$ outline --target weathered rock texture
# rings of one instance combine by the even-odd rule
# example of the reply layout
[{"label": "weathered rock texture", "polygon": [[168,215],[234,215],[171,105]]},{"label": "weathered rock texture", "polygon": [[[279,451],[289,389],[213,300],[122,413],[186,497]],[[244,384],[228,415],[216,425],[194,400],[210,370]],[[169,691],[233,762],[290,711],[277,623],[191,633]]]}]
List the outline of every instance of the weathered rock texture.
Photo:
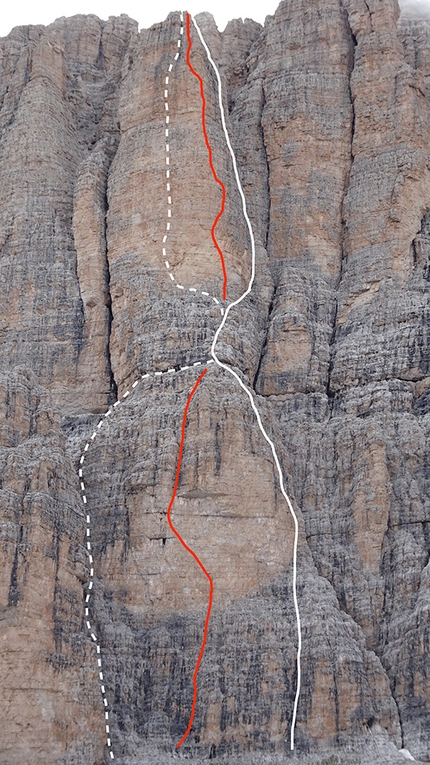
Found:
[{"label": "weathered rock texture", "polygon": [[[209,13],[196,17],[221,73],[228,126],[256,239],[256,277],[252,294],[232,311],[217,347],[220,358],[233,366],[252,389],[268,432],[278,448],[287,488],[299,518],[298,596],[302,622],[302,689],[298,710],[295,762],[346,763],[402,763],[402,746],[423,762],[430,761],[430,563],[430,502],[428,443],[430,424],[429,286],[430,270],[430,23],[401,16],[395,0],[284,0],[263,27],[248,19],[232,21],[221,35]],[[77,470],[83,447],[103,414],[144,372],[163,371],[207,359],[221,312],[209,296],[222,296],[222,272],[210,230],[222,197],[210,171],[202,131],[199,86],[185,62],[186,35],[168,81],[170,192],[166,190],[164,80],[178,47],[181,14],[174,12],[162,23],[142,32],[126,15],[103,22],[91,15],[60,19],[48,27],[19,27],[0,42],[0,479],[2,559],[0,684],[2,695],[1,765],[98,765],[109,760],[94,647],[82,613],[90,575]],[[279,488],[270,448],[263,440],[247,398],[230,375],[212,364],[191,402],[174,522],[214,578],[214,602],[193,729],[181,751],[196,759],[257,763],[264,753],[280,762],[287,758],[296,681],[297,632],[292,595],[293,522]],[[115,759],[125,764],[166,762],[187,725],[192,701],[192,674],[200,647],[208,596],[208,581],[168,528],[166,513],[174,482],[184,405],[199,373],[193,369],[145,379],[105,423],[85,456],[85,481],[92,521],[95,579],[91,618],[100,637]],[[226,210],[216,230],[227,265],[229,302],[243,293],[250,276],[251,244],[221,124],[215,76],[193,27],[192,64],[205,80],[206,121],[215,167],[227,190]],[[162,252],[170,194],[172,216],[166,254],[181,290],[168,277]]]}]

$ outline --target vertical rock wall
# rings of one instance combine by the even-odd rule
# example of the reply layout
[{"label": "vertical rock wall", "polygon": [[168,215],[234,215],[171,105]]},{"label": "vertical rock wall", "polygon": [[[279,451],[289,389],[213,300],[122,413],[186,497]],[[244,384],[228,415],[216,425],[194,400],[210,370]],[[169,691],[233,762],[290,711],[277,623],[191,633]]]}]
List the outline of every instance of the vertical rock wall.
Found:
[{"label": "vertical rock wall", "polygon": [[[94,648],[82,613],[91,575],[85,548],[86,519],[76,472],[85,442],[96,431],[84,461],[95,574],[90,616],[100,641],[113,751],[119,762],[160,762],[185,732],[192,702],[192,674],[200,647],[208,597],[208,581],[174,536],[165,518],[175,474],[184,406],[222,318],[222,272],[210,231],[222,197],[210,171],[202,129],[199,84],[187,66],[177,11],[142,33],[126,15],[103,22],[92,16],[60,19],[48,27],[19,27],[0,42],[0,373],[0,494],[3,565],[1,615],[4,722],[0,763],[99,763],[110,761]],[[217,352],[253,390],[266,428],[278,448],[287,487],[299,519],[298,596],[302,622],[302,685],[296,731],[298,763],[320,748],[367,747],[378,738],[391,753],[373,761],[395,763],[402,745],[423,761],[430,760],[429,697],[426,665],[429,645],[428,304],[430,242],[429,133],[429,26],[425,21],[400,19],[396,0],[284,0],[263,27],[249,20],[230,22],[221,35],[209,13],[196,17],[221,75],[226,119],[256,240],[256,277],[252,294],[230,313]],[[254,752],[287,756],[296,682],[297,632],[292,594],[293,521],[281,494],[272,457],[244,393],[230,375],[211,364],[189,410],[174,522],[214,579],[214,601],[193,729],[181,751],[198,759]],[[222,129],[215,76],[193,26],[191,61],[205,83],[207,129],[216,170],[227,189],[226,209],[216,231],[227,265],[229,302],[243,293],[250,276],[251,243]],[[97,428],[103,414],[118,398],[124,402]],[[166,185],[166,139],[169,145],[170,191]]]}]

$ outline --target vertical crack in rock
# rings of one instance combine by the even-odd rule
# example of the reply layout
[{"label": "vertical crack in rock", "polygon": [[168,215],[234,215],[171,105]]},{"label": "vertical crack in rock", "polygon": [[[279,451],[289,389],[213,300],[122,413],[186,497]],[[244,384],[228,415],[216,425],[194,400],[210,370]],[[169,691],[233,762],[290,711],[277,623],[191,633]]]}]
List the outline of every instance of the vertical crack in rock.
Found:
[{"label": "vertical crack in rock", "polygon": [[20,523],[18,536],[16,540],[15,549],[12,566],[11,568],[9,589],[8,596],[8,607],[17,606],[18,602],[23,598],[23,594],[19,587],[18,574],[19,558],[21,550],[20,550],[23,539],[24,526]]},{"label": "vertical crack in rock", "polygon": [[252,386],[256,393],[260,393],[258,382],[260,372],[263,361],[265,356],[267,352],[268,338],[269,334],[269,329],[276,297],[277,291],[277,287],[275,282],[273,286],[272,296],[269,304],[267,309],[267,313],[266,328],[265,335],[261,347],[258,364],[254,377]]},{"label": "vertical crack in rock", "polygon": [[262,80],[261,85],[262,100],[261,101],[261,109],[258,122],[258,126],[260,131],[262,151],[265,168],[264,178],[266,179],[267,211],[266,223],[263,236],[263,245],[265,250],[268,250],[270,218],[271,212],[270,179],[270,164],[267,155],[267,150],[264,135],[264,129],[262,119],[266,105],[266,98],[264,84]]},{"label": "vertical crack in rock", "polygon": [[[101,411],[109,404],[116,391],[116,385],[112,370],[110,356],[110,343],[112,319],[112,304],[110,292],[110,273],[107,254],[106,226],[108,209],[107,194],[108,173],[117,147],[118,141],[116,137],[108,137],[97,144],[90,156],[80,168],[75,189],[73,226],[77,258],[77,271],[84,312],[84,346],[80,354],[80,384],[83,390],[81,394],[81,405],[84,410]],[[90,398],[85,400],[89,393]],[[89,379],[92,384],[88,386]]]},{"label": "vertical crack in rock", "polygon": [[336,394],[332,392],[330,384],[334,360],[334,356],[336,345],[335,346],[336,336],[336,323],[338,308],[338,304],[337,299],[335,296],[334,309],[332,332],[331,337],[329,343],[329,354],[330,354],[328,367],[327,376],[326,392],[330,407],[330,417],[333,412],[333,401]]},{"label": "vertical crack in rock", "polygon": [[263,243],[266,250],[268,249],[269,233],[269,229],[271,216],[271,206],[270,183],[270,165],[268,159],[266,146],[264,138],[264,130],[261,118],[264,112],[266,105],[264,82],[262,82],[262,100],[259,124],[261,135],[261,139],[264,155],[264,160],[266,168],[266,187],[268,204],[267,207],[267,214],[265,230]]},{"label": "vertical crack in rock", "polygon": [[118,386],[116,382],[112,366],[111,357],[111,342],[113,315],[112,308],[112,298],[110,288],[110,275],[109,260],[107,256],[107,240],[106,231],[108,208],[108,195],[107,191],[109,170],[108,169],[106,180],[104,200],[105,239],[106,247],[106,305],[108,309],[107,355],[107,372],[110,378],[110,394],[107,402],[109,405],[118,399]]},{"label": "vertical crack in rock", "polygon": [[330,412],[332,415],[332,407],[335,396],[331,389],[331,379],[336,349],[336,341],[338,306],[338,291],[340,286],[345,265],[347,238],[347,218],[345,215],[345,201],[348,191],[354,159],[353,147],[355,132],[355,115],[354,100],[351,87],[351,80],[355,66],[355,58],[357,50],[357,40],[350,26],[348,18],[348,12],[341,1],[341,7],[344,12],[346,21],[350,35],[352,46],[350,49],[350,59],[348,88],[351,111],[350,156],[350,163],[349,168],[345,174],[345,184],[341,204],[341,217],[342,229],[340,262],[339,273],[335,283],[334,292],[334,307],[331,336],[329,343],[329,361],[327,375],[326,391],[330,406]]},{"label": "vertical crack in rock", "polygon": [[59,525],[58,521],[53,531],[52,546],[55,566],[54,585],[53,596],[52,613],[53,627],[54,645],[55,653],[61,654],[63,637],[63,625],[61,616],[61,597],[62,595],[59,575],[60,563],[60,548],[61,542],[59,529]]}]

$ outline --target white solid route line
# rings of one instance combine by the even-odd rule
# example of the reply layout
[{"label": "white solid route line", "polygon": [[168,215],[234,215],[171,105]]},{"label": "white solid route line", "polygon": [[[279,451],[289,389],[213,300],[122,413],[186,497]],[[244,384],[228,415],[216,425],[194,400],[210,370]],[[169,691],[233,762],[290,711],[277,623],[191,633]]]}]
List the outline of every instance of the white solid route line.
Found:
[{"label": "white solid route line", "polygon": [[[198,361],[189,365],[185,365],[177,369],[170,367],[166,370],[143,374],[131,385],[132,391],[128,390],[109,408],[104,417],[118,411],[117,407],[125,403],[128,397],[137,387],[141,381],[149,378],[175,374],[203,364],[207,365],[213,363],[213,358],[202,361]],[[105,720],[109,720],[109,712],[103,676],[100,645],[89,617],[89,608],[88,604],[85,608],[85,616],[86,626],[92,640],[96,646],[98,672],[103,703],[105,710]],[[91,516],[86,506],[85,514],[86,520],[86,540],[87,554],[90,565],[90,574],[88,584],[88,592],[85,598],[85,603],[89,604],[94,583],[94,573],[92,549],[90,540],[91,534]],[[95,439],[102,432],[101,428],[108,420],[101,419],[91,437],[86,443],[79,461],[80,467],[84,464],[90,444],[90,439],[93,443]],[[83,504],[87,506],[87,499],[85,485],[83,478],[83,468],[79,467],[78,474]],[[111,740],[108,735],[106,741],[110,758],[114,759]],[[106,733],[109,734],[109,726],[106,724]]]},{"label": "white solid route line", "polygon": [[[169,76],[165,75],[164,88],[165,110],[166,114],[165,120],[166,122],[165,135],[166,165],[167,166],[166,175],[167,203],[167,216],[170,220],[172,216],[172,211],[171,207],[172,203],[171,196],[170,173],[170,160],[169,155],[170,151],[169,138],[169,117],[168,92]],[[166,257],[166,249],[163,245],[162,252],[165,265],[171,280],[179,290],[185,290],[191,293],[199,293],[199,289],[192,287],[187,288],[179,284],[171,270],[171,267]],[[180,36],[177,42],[177,47],[181,48],[181,39],[184,30],[183,25],[183,13],[181,10],[180,15],[181,24],[180,31]],[[216,297],[212,297],[213,302],[220,307],[221,316],[224,316],[224,308],[220,305],[220,301]],[[162,241],[164,245],[167,241],[168,235],[164,234]],[[211,297],[207,292],[200,291],[200,294],[206,297]],[[170,231],[170,221],[167,221],[166,227],[166,231]],[[171,63],[168,68],[168,72],[172,71],[174,65]],[[174,58],[175,61],[180,56],[178,51]]]},{"label": "white solid route line", "polygon": [[243,214],[246,221],[251,241],[252,256],[251,263],[251,274],[248,286],[244,293],[236,300],[228,304],[219,326],[215,334],[211,349],[212,356],[217,365],[231,374],[237,381],[248,397],[256,417],[261,432],[271,449],[278,473],[280,488],[294,522],[295,531],[293,549],[293,598],[296,617],[298,638],[297,659],[297,684],[291,725],[290,748],[294,751],[294,738],[298,704],[301,687],[301,652],[302,648],[301,625],[297,596],[297,568],[298,520],[289,497],[285,490],[284,485],[282,471],[275,447],[263,426],[252,392],[242,381],[235,371],[218,359],[215,349],[220,333],[225,325],[230,309],[240,304],[245,297],[250,294],[255,277],[255,242],[251,223],[247,213],[246,202],[237,169],[236,160],[230,141],[225,120],[222,98],[222,87],[219,73],[198,25],[192,16],[191,18],[217,78],[218,86],[218,95],[222,124],[227,144],[232,160],[236,182],[242,201]]},{"label": "white solid route line", "polygon": [[[157,377],[188,370],[203,364],[207,365],[215,362],[221,368],[233,375],[247,395],[256,416],[259,427],[265,439],[270,445],[279,476],[280,487],[294,521],[295,531],[293,554],[293,595],[297,621],[298,639],[297,664],[297,685],[291,729],[291,749],[294,749],[294,734],[300,690],[301,674],[300,658],[301,654],[301,631],[296,589],[297,581],[297,561],[298,521],[290,500],[284,488],[281,466],[273,443],[268,436],[264,428],[251,391],[246,387],[234,370],[219,360],[215,351],[219,336],[225,324],[230,309],[240,303],[251,291],[255,275],[255,243],[251,224],[247,214],[245,199],[238,174],[235,157],[230,142],[225,122],[223,106],[220,76],[199,28],[194,18],[191,18],[217,77],[220,108],[223,127],[226,140],[232,159],[238,189],[241,196],[244,216],[250,233],[252,248],[252,261],[251,276],[247,290],[236,300],[230,303],[225,310],[220,306],[222,320],[215,334],[211,349],[212,358],[181,367],[177,370],[170,368],[163,372],[143,373],[122,396],[122,400],[118,400],[110,407],[85,445],[78,464],[83,466],[89,446],[101,432],[102,426],[106,420],[127,398],[137,387],[140,382],[151,377]],[[109,718],[109,711],[104,682],[100,645],[89,618],[89,605],[85,609],[86,625],[92,640],[96,646],[98,672],[105,716],[106,742],[110,758],[114,759],[110,735]],[[87,553],[91,567],[87,593],[84,602],[89,604],[94,583],[93,557],[90,539],[91,533],[91,516],[86,511],[86,523]],[[168,200],[168,217],[171,217],[171,206],[170,169],[166,168]],[[176,283],[177,288],[184,290],[184,286],[178,284],[170,269],[170,265],[166,257],[166,251],[163,247],[166,268],[172,281]],[[169,150],[168,135],[169,115],[166,113],[166,165],[169,165]],[[87,504],[84,481],[80,480],[83,504]],[[167,97],[169,93],[165,88],[165,112],[169,111]],[[183,12],[181,11],[181,26],[180,35],[183,36]],[[83,480],[83,469],[79,467],[79,478]],[[190,287],[188,291],[195,294],[198,290]],[[215,304],[219,306],[219,299],[212,297]],[[201,291],[202,296],[209,297],[209,293]],[[179,57],[179,50],[174,57],[175,62]],[[167,222],[166,230],[170,231],[170,222]],[[173,68],[172,62],[167,70],[171,72]],[[166,86],[170,83],[167,75],[165,81]],[[167,241],[167,233],[163,238],[163,244]],[[178,49],[181,45],[181,38],[178,39]]]}]

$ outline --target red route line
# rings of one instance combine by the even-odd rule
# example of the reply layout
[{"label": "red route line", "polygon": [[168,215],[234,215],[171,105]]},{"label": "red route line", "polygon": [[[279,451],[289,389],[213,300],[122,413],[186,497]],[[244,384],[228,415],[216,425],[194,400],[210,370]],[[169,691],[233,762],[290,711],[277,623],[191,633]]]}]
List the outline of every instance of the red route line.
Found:
[{"label": "red route line", "polygon": [[195,70],[192,65],[190,59],[190,54],[192,43],[190,32],[190,15],[187,11],[186,16],[186,27],[188,42],[188,46],[186,54],[186,59],[189,69],[200,82],[200,91],[202,102],[202,126],[205,140],[209,155],[209,162],[214,179],[219,184],[222,189],[222,202],[221,209],[214,221],[211,231],[212,239],[217,250],[220,256],[223,274],[223,300],[227,299],[227,275],[223,253],[215,237],[215,229],[219,220],[223,214],[225,209],[226,191],[224,184],[218,177],[213,164],[212,151],[207,134],[205,120],[205,115],[206,101],[204,93],[204,87],[202,78]]},{"label": "red route line", "polygon": [[179,480],[185,437],[185,431],[187,415],[192,398],[204,376],[208,371],[206,367],[200,375],[188,397],[183,416],[182,425],[182,431],[174,486],[172,495],[167,512],[167,518],[170,528],[186,550],[191,554],[207,578],[210,586],[209,599],[201,648],[195,667],[193,678],[193,685],[194,689],[192,707],[187,729],[180,741],[176,744],[176,748],[180,747],[190,733],[193,723],[197,698],[197,677],[201,661],[204,653],[207,637],[211,610],[213,599],[213,582],[212,578],[194,551],[188,546],[174,526],[171,519],[171,512],[176,496]]}]

